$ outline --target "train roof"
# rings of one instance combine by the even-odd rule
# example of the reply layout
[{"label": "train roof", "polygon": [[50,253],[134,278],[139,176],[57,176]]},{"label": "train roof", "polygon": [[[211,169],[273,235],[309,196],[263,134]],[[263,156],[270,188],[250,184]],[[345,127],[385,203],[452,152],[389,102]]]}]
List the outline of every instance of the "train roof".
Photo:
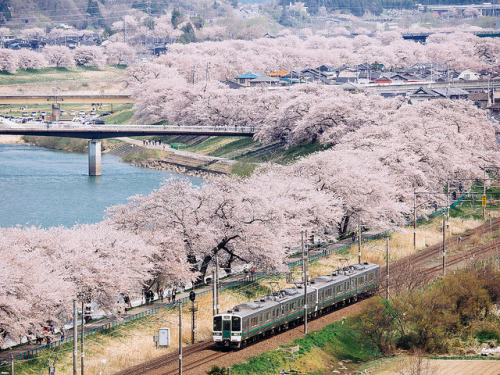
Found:
[{"label": "train roof", "polygon": [[[251,315],[294,299],[303,294],[302,284],[297,287],[283,289],[271,295],[267,295],[258,300],[241,304],[233,307],[233,309],[221,314],[234,314],[242,317]],[[330,283],[333,284],[347,280],[353,276],[376,269],[380,268],[379,264],[363,263],[344,267],[344,268],[334,271],[332,274],[315,277],[308,282],[308,286],[312,289],[307,293],[314,293],[316,289]]]}]

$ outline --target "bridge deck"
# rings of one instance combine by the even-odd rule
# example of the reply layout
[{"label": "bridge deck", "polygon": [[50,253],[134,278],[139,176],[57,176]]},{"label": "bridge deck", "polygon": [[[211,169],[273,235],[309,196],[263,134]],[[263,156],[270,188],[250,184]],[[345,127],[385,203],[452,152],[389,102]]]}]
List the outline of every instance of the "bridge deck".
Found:
[{"label": "bridge deck", "polygon": [[64,137],[90,139],[99,139],[114,138],[130,136],[174,135],[213,136],[227,136],[252,137],[258,130],[254,127],[218,127],[162,125],[99,125],[89,126],[73,123],[66,124],[61,123],[46,125],[22,124],[15,123],[4,119],[0,119],[0,134],[7,135],[21,135],[44,136]]}]

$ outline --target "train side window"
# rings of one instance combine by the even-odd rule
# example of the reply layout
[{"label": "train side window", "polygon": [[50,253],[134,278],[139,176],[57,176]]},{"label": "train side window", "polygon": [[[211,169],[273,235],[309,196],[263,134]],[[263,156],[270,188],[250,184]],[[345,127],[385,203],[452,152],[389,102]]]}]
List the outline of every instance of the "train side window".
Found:
[{"label": "train side window", "polygon": [[290,308],[292,312],[294,309],[295,311],[295,302],[291,304],[291,308]]},{"label": "train side window", "polygon": [[252,318],[251,318],[250,322],[250,326],[253,327],[258,325],[258,317],[254,317]]},{"label": "train side window", "polygon": [[281,308],[281,315],[285,315],[284,314],[285,309],[284,311],[284,305],[282,305]]}]

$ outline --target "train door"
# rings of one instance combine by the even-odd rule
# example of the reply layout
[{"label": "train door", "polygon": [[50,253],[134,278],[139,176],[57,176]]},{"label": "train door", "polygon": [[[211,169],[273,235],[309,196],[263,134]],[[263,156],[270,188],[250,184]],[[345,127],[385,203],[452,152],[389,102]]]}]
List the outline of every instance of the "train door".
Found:
[{"label": "train door", "polygon": [[225,338],[230,339],[231,337],[231,317],[229,316],[224,316],[223,319],[223,333],[222,337]]}]

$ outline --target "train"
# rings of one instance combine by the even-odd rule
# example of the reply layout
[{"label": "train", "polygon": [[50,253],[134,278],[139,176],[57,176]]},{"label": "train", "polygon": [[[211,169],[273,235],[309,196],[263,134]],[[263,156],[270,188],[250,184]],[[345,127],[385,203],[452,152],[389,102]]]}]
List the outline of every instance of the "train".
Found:
[{"label": "train", "polygon": [[[295,287],[283,289],[270,295],[264,296],[258,300],[234,306],[231,310],[213,316],[213,341],[218,346],[227,348],[238,349],[245,345],[258,339],[301,323],[304,321],[304,290],[301,284]],[[307,284],[307,315],[309,319],[331,311],[341,306],[375,294],[380,286],[381,278],[379,264],[365,263],[350,265],[337,270],[330,274],[313,278]]]}]

